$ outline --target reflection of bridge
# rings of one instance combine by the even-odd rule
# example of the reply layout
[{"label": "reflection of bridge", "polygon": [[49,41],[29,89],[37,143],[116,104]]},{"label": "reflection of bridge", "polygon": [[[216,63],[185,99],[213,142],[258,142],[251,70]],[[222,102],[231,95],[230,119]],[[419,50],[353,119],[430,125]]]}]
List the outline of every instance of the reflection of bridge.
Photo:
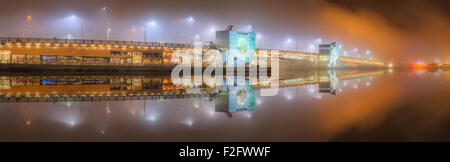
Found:
[{"label": "reflection of bridge", "polygon": [[[0,38],[0,68],[33,68],[56,69],[62,70],[67,69],[75,70],[78,69],[94,69],[109,70],[113,69],[130,70],[161,70],[173,67],[176,63],[171,61],[172,54],[177,50],[193,51],[193,44],[146,42],[112,41],[102,40],[87,40],[65,39],[24,38]],[[280,68],[291,65],[295,68],[326,68],[329,57],[324,55],[291,51],[279,51],[279,56],[281,61]],[[383,62],[346,57],[340,57],[338,63],[337,67],[350,68],[362,68],[366,67],[375,68],[386,67]],[[262,56],[260,50],[256,50],[257,57],[271,57],[271,50],[268,50],[268,56]],[[203,46],[203,52],[206,52],[209,46]]]},{"label": "reflection of bridge", "polygon": [[[196,87],[180,86],[176,86],[172,84],[169,77],[159,76],[0,76],[0,102],[56,102],[79,101],[127,100],[148,100],[171,99],[188,98],[215,97],[217,94],[227,90],[220,87],[208,87],[205,85]],[[283,79],[279,80],[279,88],[331,82],[328,71],[317,71],[310,74],[295,78]],[[347,71],[345,72],[340,72],[335,76],[341,80],[346,80],[382,74],[385,71]],[[268,88],[273,83],[269,82],[259,81],[250,87],[254,89]]]}]

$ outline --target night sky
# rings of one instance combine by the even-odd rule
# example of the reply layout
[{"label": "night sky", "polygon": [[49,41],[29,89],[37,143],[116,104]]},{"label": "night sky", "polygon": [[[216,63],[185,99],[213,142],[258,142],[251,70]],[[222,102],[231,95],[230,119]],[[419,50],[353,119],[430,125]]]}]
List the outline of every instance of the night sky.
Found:
[{"label": "night sky", "polygon": [[[234,24],[236,30],[247,31],[250,24],[254,31],[261,34],[261,46],[267,48],[282,48],[295,49],[294,45],[284,45],[286,38],[298,39],[298,49],[304,49],[314,40],[321,37],[326,42],[335,41],[342,42],[347,50],[355,48],[372,50],[374,57],[390,61],[410,61],[421,59],[428,61],[436,60],[449,61],[450,43],[450,2],[434,0],[397,0],[393,1],[383,0],[254,0],[116,0],[17,0],[13,1],[0,0],[0,37],[15,36],[42,37],[65,37],[71,32],[74,38],[97,39],[106,39],[106,30],[109,23],[112,29],[111,38],[117,40],[130,40],[143,41],[144,24],[151,21],[157,22],[157,28],[149,29],[149,41],[180,42],[187,42],[197,33],[201,35],[203,41],[213,41],[214,35],[211,29],[222,30],[229,24]],[[27,15],[32,15],[32,29],[25,28]],[[195,24],[187,24],[186,19],[191,16],[195,18]],[[137,28],[134,37],[130,32],[133,27]],[[71,22],[70,15],[76,15],[76,20]],[[103,11],[104,6],[107,10]]]}]

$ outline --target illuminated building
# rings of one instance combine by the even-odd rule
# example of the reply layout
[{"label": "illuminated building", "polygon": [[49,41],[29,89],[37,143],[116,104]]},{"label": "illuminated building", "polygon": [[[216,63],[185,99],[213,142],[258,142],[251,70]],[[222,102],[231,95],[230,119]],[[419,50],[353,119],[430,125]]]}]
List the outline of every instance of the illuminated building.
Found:
[{"label": "illuminated building", "polygon": [[339,54],[340,52],[338,47],[336,43],[337,42],[334,42],[330,44],[323,44],[319,45],[319,54],[321,58],[320,60],[323,61],[328,61],[328,67],[336,67],[337,63],[337,62],[339,59]]},{"label": "illuminated building", "polygon": [[[240,32],[233,30],[232,31],[233,26],[228,26],[226,31],[217,31],[216,34],[216,47],[223,52],[230,51],[237,51],[241,53],[230,53],[237,59],[245,59],[245,64],[249,64],[253,58],[253,54],[256,50],[256,33],[250,32],[244,33],[246,32]],[[224,57],[223,60],[226,61],[226,57]]]}]

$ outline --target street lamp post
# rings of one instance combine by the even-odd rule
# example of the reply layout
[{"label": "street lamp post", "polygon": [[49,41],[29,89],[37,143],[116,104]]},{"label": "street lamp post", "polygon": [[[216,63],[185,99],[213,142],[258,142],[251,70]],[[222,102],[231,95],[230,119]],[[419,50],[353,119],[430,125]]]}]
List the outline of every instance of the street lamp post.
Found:
[{"label": "street lamp post", "polygon": [[[32,26],[31,21],[32,17],[31,16],[27,16],[26,20],[25,29],[26,30],[31,34],[31,30]],[[24,33],[23,36],[25,35]]]},{"label": "street lamp post", "polygon": [[71,15],[70,17],[69,28],[69,35],[68,36],[70,40],[72,37],[72,26],[76,18],[76,16],[75,15]]},{"label": "street lamp post", "polygon": [[144,26],[144,42],[147,42],[147,37],[148,31],[147,33],[148,27],[153,27],[153,29],[156,25],[156,22],[154,21],[153,21],[146,23]]},{"label": "street lamp post", "polygon": [[107,39],[109,42],[110,38],[110,34],[112,30],[113,29],[109,28],[107,30]]},{"label": "street lamp post", "polygon": [[194,34],[192,35],[197,36],[198,35],[197,30],[195,19],[193,17],[189,17],[187,20],[189,24],[193,25],[193,30]]},{"label": "street lamp post", "polygon": [[131,41],[134,41],[134,36],[136,29],[135,27],[132,27],[130,33]]}]

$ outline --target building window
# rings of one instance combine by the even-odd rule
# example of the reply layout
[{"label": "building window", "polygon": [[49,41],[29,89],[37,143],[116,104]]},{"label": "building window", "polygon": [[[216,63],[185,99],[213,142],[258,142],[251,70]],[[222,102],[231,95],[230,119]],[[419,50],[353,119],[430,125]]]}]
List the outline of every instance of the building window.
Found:
[{"label": "building window", "polygon": [[10,63],[11,55],[11,51],[7,50],[0,50],[0,63]]},{"label": "building window", "polygon": [[30,64],[39,64],[40,62],[40,55],[27,55],[26,58],[27,63]]},{"label": "building window", "polygon": [[10,79],[9,77],[0,77],[0,90],[4,90],[9,89],[11,88],[11,84]]},{"label": "building window", "polygon": [[25,55],[19,55],[13,54],[12,57],[12,63],[19,64],[24,64],[26,60],[25,57],[26,59]]}]

